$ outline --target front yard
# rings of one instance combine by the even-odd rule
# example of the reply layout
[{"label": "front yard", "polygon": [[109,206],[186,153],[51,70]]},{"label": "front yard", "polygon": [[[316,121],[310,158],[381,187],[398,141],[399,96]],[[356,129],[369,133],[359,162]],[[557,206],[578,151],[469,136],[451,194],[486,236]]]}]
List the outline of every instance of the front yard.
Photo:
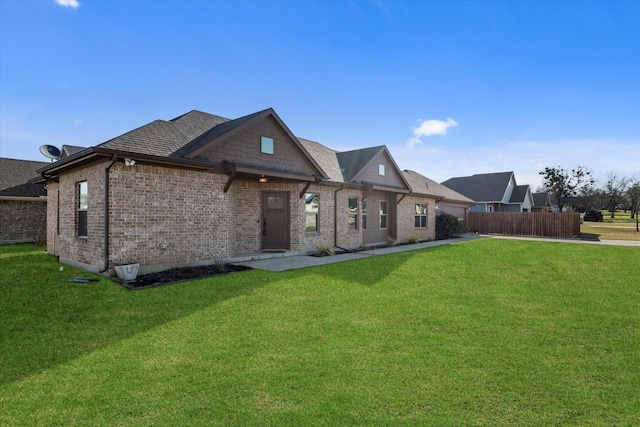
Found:
[{"label": "front yard", "polygon": [[489,239],[480,240],[281,273],[254,270],[133,292],[102,277],[97,283],[71,283],[66,280],[86,274],[67,266],[62,272],[54,259],[32,245],[0,246],[0,425],[83,425],[548,425],[640,425],[640,250],[633,248]]}]

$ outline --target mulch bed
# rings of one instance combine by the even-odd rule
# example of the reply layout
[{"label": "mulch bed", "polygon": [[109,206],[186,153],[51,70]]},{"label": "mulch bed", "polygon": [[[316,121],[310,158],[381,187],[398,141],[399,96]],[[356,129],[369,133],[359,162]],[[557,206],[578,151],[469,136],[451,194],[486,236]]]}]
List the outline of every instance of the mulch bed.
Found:
[{"label": "mulch bed", "polygon": [[167,270],[160,272],[143,275],[139,275],[134,281],[123,282],[119,278],[113,279],[128,289],[133,290],[139,290],[186,281],[222,275],[251,269],[250,267],[242,266],[237,266],[228,264],[223,267],[217,266],[206,266],[178,268]]}]

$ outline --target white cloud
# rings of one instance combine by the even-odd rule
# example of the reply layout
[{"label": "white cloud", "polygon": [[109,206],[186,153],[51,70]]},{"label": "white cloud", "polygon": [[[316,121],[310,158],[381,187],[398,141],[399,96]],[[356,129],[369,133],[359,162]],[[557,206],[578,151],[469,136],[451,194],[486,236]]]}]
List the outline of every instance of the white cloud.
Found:
[{"label": "white cloud", "polygon": [[59,5],[66,7],[70,7],[74,9],[78,8],[80,5],[79,1],[77,0],[55,0],[55,2]]},{"label": "white cloud", "polygon": [[439,135],[443,136],[447,134],[449,128],[458,126],[457,122],[451,118],[447,118],[446,121],[437,120],[433,119],[429,120],[418,120],[419,124],[418,126],[412,129],[413,137],[407,140],[407,143],[410,148],[423,142],[421,138],[428,137],[434,135]]}]

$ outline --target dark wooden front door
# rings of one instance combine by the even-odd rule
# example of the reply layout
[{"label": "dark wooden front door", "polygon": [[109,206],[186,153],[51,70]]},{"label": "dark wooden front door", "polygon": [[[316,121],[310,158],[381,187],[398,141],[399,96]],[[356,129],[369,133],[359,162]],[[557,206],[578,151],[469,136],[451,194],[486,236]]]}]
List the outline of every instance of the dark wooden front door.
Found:
[{"label": "dark wooden front door", "polygon": [[262,249],[289,249],[289,236],[290,232],[289,225],[289,193],[279,192],[264,192],[262,196]]}]

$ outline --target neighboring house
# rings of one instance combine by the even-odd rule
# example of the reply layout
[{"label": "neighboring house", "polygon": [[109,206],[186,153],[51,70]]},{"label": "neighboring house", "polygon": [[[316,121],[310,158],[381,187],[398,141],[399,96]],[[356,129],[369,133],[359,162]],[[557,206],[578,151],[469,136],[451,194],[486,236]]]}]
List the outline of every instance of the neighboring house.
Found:
[{"label": "neighboring house", "polygon": [[403,173],[406,179],[409,183],[413,192],[436,197],[436,215],[446,213],[453,215],[462,220],[468,220],[468,215],[469,207],[475,204],[473,200],[451,189],[428,178],[414,171],[404,170]]},{"label": "neighboring house", "polygon": [[47,202],[45,185],[29,182],[39,177],[37,170],[49,164],[45,162],[0,158],[0,243],[9,243],[32,242],[39,240],[38,236],[44,239],[46,224]]},{"label": "neighboring house", "polygon": [[272,108],[232,120],[194,110],[170,121],[157,120],[99,145],[61,156],[60,160],[40,170],[43,181],[47,183],[49,203],[47,237],[47,250],[64,262],[102,273],[119,264],[140,263],[140,274],[178,266],[203,264],[241,254],[254,255],[259,252],[312,253],[321,245],[349,248],[385,242],[389,237],[399,240],[435,238],[435,212],[437,196],[429,192],[414,191],[384,145],[339,153],[313,141],[296,138]]},{"label": "neighboring house", "polygon": [[530,212],[533,205],[534,205],[531,191],[528,185],[517,185],[515,177],[513,172],[478,174],[466,177],[461,177],[451,178],[441,184],[475,201],[475,205],[469,208],[469,212],[492,212],[496,211],[515,212]]},{"label": "neighboring house", "polygon": [[550,194],[546,192],[539,193],[532,193],[533,201],[534,201],[534,205],[531,210],[533,212],[552,212],[553,208],[551,202]]}]

